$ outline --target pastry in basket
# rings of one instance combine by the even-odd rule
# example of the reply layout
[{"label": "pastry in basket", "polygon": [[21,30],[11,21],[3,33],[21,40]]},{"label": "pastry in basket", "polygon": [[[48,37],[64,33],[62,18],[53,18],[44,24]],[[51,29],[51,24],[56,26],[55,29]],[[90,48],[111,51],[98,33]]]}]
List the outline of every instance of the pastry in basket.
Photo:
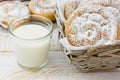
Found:
[{"label": "pastry in basket", "polygon": [[29,14],[30,13],[29,9],[24,3],[17,1],[2,1],[4,2],[0,2],[0,25],[4,27],[4,28],[8,28],[8,26],[12,20],[16,19],[18,17],[24,16]]},{"label": "pastry in basket", "polygon": [[110,2],[112,6],[113,6],[119,9],[120,11],[120,0],[109,0],[112,2]]},{"label": "pastry in basket", "polygon": [[68,19],[68,18],[72,12],[83,5],[88,2],[94,1],[95,2],[100,2],[104,1],[105,3],[112,4],[114,6],[119,8],[120,10],[120,0],[70,0],[66,5],[64,11],[65,18]]},{"label": "pastry in basket", "polygon": [[109,44],[113,41],[120,39],[120,21],[119,23],[120,17],[119,18],[120,14],[120,10],[117,8],[110,5],[112,4],[106,3],[104,1],[102,2],[93,2],[87,3],[74,11],[70,16],[66,22],[65,29],[66,36],[70,44],[74,46],[83,46],[96,45]]},{"label": "pastry in basket", "polygon": [[68,18],[72,12],[82,5],[86,3],[86,2],[93,1],[99,1],[97,0],[69,0],[65,7],[64,12],[65,18],[68,19]]},{"label": "pastry in basket", "polygon": [[55,0],[31,0],[29,3],[29,7],[32,13],[35,14],[46,17],[51,20],[54,21],[55,19],[54,12],[54,8],[56,4]]},{"label": "pastry in basket", "polygon": [[79,4],[79,1],[81,0],[70,0],[66,5],[64,9],[64,14],[66,19],[68,19],[68,18],[72,12],[76,9]]}]

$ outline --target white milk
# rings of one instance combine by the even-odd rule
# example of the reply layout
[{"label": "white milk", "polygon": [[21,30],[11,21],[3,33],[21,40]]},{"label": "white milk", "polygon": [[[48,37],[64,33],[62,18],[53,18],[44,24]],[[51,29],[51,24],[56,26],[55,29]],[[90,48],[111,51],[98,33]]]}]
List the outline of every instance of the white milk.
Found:
[{"label": "white milk", "polygon": [[14,30],[13,33],[17,36],[21,38],[28,39],[37,39],[39,40],[25,40],[17,38],[14,38],[13,40],[15,52],[17,58],[17,62],[23,66],[26,67],[33,67],[37,68],[41,67],[44,63],[47,63],[48,55],[48,53],[50,45],[50,36],[47,37],[43,39],[39,39],[40,38],[48,34],[50,32],[47,29],[39,25],[33,24],[27,24],[29,25],[24,25]]}]

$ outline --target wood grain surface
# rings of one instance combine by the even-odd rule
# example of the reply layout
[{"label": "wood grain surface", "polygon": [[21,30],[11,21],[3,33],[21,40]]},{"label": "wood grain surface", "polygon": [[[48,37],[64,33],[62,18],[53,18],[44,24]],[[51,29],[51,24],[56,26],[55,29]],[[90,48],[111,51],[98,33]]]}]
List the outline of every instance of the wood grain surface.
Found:
[{"label": "wood grain surface", "polygon": [[62,53],[63,52],[57,51],[51,51],[49,54],[49,61],[47,65],[43,68],[37,72],[33,72],[24,70],[17,65],[16,60],[14,56],[13,52],[0,52],[0,80],[120,80],[120,71],[119,69],[117,70],[105,71],[104,72],[102,71],[90,73],[79,73],[79,70],[74,66],[68,63],[68,62]]}]

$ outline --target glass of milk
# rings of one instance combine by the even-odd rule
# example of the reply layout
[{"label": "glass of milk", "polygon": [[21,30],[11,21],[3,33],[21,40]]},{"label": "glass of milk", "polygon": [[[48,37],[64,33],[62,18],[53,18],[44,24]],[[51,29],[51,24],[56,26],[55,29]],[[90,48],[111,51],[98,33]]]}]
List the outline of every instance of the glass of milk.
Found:
[{"label": "glass of milk", "polygon": [[41,16],[35,15],[29,15],[16,19],[14,21],[13,20],[9,26],[9,31],[11,39],[12,44],[14,48],[16,59],[17,57],[17,63],[22,67],[28,69],[39,69],[44,66],[45,66],[45,65],[48,61],[48,54],[50,46],[51,38],[53,29],[52,22],[49,20]]}]

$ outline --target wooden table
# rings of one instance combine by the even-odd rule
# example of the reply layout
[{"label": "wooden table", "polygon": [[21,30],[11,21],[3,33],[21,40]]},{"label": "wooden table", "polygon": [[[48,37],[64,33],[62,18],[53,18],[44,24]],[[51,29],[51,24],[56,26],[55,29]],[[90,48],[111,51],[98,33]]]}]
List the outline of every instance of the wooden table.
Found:
[{"label": "wooden table", "polygon": [[[13,53],[14,53],[10,45],[9,37],[7,31],[1,28],[0,29],[0,80],[120,80],[120,69],[108,71],[102,71],[90,73],[80,73],[78,69],[74,66],[68,63],[67,59],[66,58],[62,52],[60,51],[59,50],[60,47],[57,41],[57,37],[54,37],[53,42],[57,42],[56,43],[52,43],[51,50],[49,54],[49,61],[47,65],[43,68],[37,72],[26,71],[19,67],[16,62],[16,58],[15,58]],[[54,34],[54,36],[57,36],[57,34]],[[53,31],[56,32],[56,31],[57,30]]]},{"label": "wooden table", "polygon": [[65,57],[62,53],[63,52],[57,51],[51,51],[49,54],[49,61],[47,65],[39,71],[37,72],[26,71],[22,69],[17,65],[16,60],[13,54],[13,52],[0,52],[0,80],[120,80],[120,70],[116,70],[115,72],[115,70],[111,72],[102,72],[86,73],[79,73],[79,70],[74,66],[69,64]]}]

